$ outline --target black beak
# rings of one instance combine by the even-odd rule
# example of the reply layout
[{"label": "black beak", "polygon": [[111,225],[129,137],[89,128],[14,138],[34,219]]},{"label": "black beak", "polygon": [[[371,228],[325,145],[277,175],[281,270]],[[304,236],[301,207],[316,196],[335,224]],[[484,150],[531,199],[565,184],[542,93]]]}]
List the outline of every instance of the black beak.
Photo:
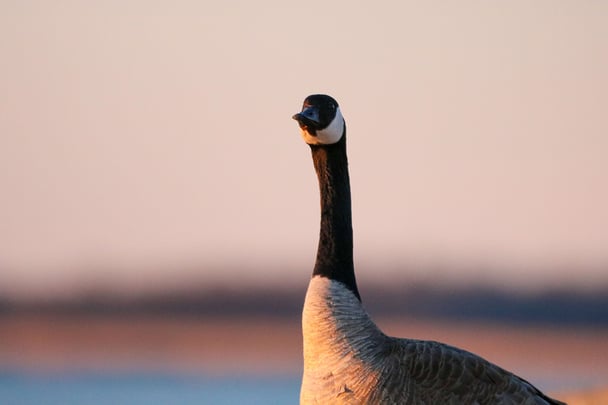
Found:
[{"label": "black beak", "polygon": [[301,126],[304,125],[307,127],[317,128],[320,122],[319,119],[319,112],[317,107],[311,106],[307,106],[299,113],[294,115],[292,118],[300,123]]}]

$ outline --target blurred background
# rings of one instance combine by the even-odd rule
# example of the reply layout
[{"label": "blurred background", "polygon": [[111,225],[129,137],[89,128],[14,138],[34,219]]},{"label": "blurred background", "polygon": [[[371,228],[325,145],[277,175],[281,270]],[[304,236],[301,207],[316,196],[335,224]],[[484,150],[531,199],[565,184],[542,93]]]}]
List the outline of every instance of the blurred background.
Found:
[{"label": "blurred background", "polygon": [[104,1],[0,1],[0,399],[9,404],[297,403],[301,368],[300,310],[315,256],[318,232],[318,189],[309,152],[291,118],[308,94],[322,92],[336,97],[347,120],[355,237],[355,264],[364,303],[386,333],[442,341],[469,349],[519,374],[552,394],[602,389],[608,379],[608,61],[608,4],[594,1],[483,2],[393,1],[381,3],[334,1]]}]

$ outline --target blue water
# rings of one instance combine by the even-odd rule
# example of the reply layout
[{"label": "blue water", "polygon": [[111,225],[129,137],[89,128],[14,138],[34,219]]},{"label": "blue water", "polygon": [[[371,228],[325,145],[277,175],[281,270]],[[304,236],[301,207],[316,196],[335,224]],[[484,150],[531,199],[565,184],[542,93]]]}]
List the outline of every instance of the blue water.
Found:
[{"label": "blue water", "polygon": [[0,404],[5,405],[138,405],[173,404],[177,405],[226,404],[297,404],[299,399],[300,376],[264,377],[245,376],[241,377],[212,377],[173,375],[158,373],[105,373],[61,374],[27,374],[15,372],[0,372]]},{"label": "blue water", "polygon": [[[267,377],[246,375],[242,376],[208,377],[202,375],[172,374],[161,372],[150,372],[128,373],[110,372],[106,373],[92,372],[62,374],[26,373],[10,370],[0,371],[0,405],[179,405],[269,404],[298,404],[301,377],[294,375]],[[570,375],[566,378],[551,378],[535,376],[532,380],[537,387],[548,393],[562,392],[587,388],[605,386],[602,376],[575,376]]]}]

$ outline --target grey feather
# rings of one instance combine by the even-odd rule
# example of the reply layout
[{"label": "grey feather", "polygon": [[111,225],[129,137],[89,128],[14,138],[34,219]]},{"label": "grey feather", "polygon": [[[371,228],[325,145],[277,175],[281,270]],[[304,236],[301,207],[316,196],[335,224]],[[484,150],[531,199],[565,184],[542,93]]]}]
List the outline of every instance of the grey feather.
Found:
[{"label": "grey feather", "polygon": [[304,352],[305,367],[301,396],[301,404],[518,404],[537,405],[564,404],[546,396],[528,382],[472,353],[438,342],[395,338],[385,335],[371,320],[359,301],[352,292],[338,282],[321,277],[314,277],[310,283],[303,312]]}]

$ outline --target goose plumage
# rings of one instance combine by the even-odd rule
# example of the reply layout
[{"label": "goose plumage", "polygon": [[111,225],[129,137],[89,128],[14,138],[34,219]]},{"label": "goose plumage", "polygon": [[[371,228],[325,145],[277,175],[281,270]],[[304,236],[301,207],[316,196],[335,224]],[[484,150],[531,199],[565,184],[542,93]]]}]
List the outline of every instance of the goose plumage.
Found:
[{"label": "goose plumage", "polygon": [[510,404],[543,405],[563,403],[548,397],[527,381],[472,353],[438,342],[391,337],[384,334],[373,322],[363,307],[357,287],[354,270],[350,187],[346,149],[346,125],[338,104],[331,96],[317,94],[306,97],[301,111],[293,116],[299,125],[303,139],[311,148],[314,166],[318,177],[321,203],[321,221],[319,243],[315,265],[306,295],[302,317],[304,368],[300,396],[300,404]]}]

